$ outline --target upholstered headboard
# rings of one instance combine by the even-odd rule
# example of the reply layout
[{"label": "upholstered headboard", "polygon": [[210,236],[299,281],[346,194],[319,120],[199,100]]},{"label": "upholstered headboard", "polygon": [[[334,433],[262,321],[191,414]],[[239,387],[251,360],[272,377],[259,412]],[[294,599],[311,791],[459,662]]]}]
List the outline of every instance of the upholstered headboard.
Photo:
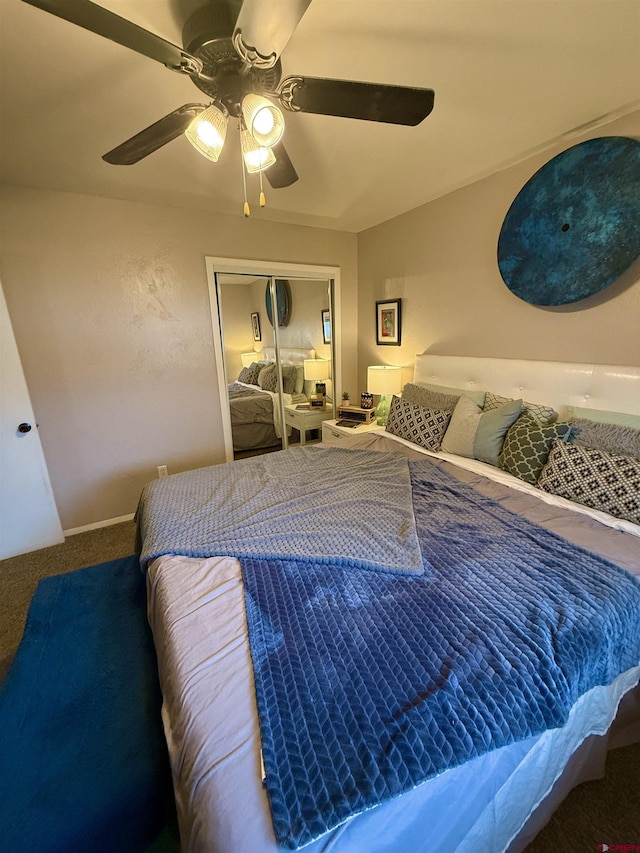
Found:
[{"label": "upholstered headboard", "polygon": [[561,419],[567,416],[567,407],[572,406],[636,414],[640,414],[640,367],[493,358],[421,354],[416,356],[414,381],[427,382],[471,390],[485,390],[513,398],[521,398],[531,402],[549,405],[557,410]]},{"label": "upholstered headboard", "polygon": [[[312,348],[291,348],[281,347],[279,348],[281,362],[284,364],[293,364],[302,367],[305,359],[311,359],[316,357],[316,351]],[[275,361],[275,347],[264,347],[262,351],[262,360]]]}]

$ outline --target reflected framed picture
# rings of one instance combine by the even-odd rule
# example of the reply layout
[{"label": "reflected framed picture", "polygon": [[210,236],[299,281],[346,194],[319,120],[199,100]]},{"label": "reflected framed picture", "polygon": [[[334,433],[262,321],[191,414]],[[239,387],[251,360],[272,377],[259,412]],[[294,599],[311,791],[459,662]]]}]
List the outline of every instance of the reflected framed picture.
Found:
[{"label": "reflected framed picture", "polygon": [[261,341],[261,334],[259,313],[255,312],[251,314],[251,320],[253,336],[253,341]]},{"label": "reflected framed picture", "polygon": [[399,346],[401,343],[401,298],[396,300],[376,301],[376,345],[394,345]]},{"label": "reflected framed picture", "polygon": [[330,309],[325,309],[321,311],[322,319],[322,323],[323,341],[326,345],[331,342],[331,332]]}]

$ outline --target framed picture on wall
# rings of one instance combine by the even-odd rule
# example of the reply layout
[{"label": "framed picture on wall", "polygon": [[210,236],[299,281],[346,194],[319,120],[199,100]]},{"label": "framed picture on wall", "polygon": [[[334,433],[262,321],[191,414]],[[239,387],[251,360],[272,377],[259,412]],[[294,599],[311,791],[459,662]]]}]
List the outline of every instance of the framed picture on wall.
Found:
[{"label": "framed picture on wall", "polygon": [[331,339],[331,330],[330,313],[329,308],[321,311],[322,318],[322,322],[323,342],[326,344],[330,343]]},{"label": "framed picture on wall", "polygon": [[376,345],[395,345],[399,346],[401,343],[401,298],[396,300],[376,301]]},{"label": "framed picture on wall", "polygon": [[253,341],[261,341],[261,334],[259,312],[251,313],[251,319],[253,335]]}]

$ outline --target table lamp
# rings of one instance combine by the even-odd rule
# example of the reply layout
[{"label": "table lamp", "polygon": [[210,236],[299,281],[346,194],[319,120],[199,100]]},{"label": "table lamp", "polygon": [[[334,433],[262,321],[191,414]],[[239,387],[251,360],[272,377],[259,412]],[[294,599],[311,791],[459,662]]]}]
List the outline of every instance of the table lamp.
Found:
[{"label": "table lamp", "polygon": [[245,352],[240,354],[242,364],[244,368],[250,367],[252,363],[259,361],[259,354],[254,351],[249,352]]},{"label": "table lamp", "polygon": [[402,371],[400,366],[377,365],[367,367],[367,389],[369,393],[380,396],[380,400],[376,410],[376,423],[385,426],[388,419],[390,404],[387,396],[400,393],[402,389]]},{"label": "table lamp", "polygon": [[[329,373],[330,361],[326,359],[304,359],[303,371],[305,380],[309,380],[315,382],[325,382],[329,377]],[[321,400],[317,399],[317,395],[312,395],[311,403],[312,407],[321,405],[324,409],[325,402],[323,394]],[[315,400],[312,398],[316,396]]]}]

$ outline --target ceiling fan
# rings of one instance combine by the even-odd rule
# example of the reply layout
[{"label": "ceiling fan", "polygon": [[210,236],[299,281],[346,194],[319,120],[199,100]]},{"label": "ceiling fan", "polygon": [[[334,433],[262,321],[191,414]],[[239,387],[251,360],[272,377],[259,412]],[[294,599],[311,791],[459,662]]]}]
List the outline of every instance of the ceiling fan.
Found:
[{"label": "ceiling fan", "polygon": [[201,154],[215,161],[223,147],[229,117],[240,121],[242,154],[247,171],[265,173],[273,188],[287,187],[299,179],[281,140],[285,122],[278,104],[286,110],[413,126],[419,124],[433,110],[434,94],[432,89],[299,76],[282,77],[281,54],[312,0],[208,0],[191,14],[183,26],[182,48],[88,0],[24,0],[30,4],[164,64],[172,70],[188,75],[197,88],[211,99],[209,104],[191,103],[183,105],[102,156],[106,162],[118,165],[134,164],[184,133]]}]

